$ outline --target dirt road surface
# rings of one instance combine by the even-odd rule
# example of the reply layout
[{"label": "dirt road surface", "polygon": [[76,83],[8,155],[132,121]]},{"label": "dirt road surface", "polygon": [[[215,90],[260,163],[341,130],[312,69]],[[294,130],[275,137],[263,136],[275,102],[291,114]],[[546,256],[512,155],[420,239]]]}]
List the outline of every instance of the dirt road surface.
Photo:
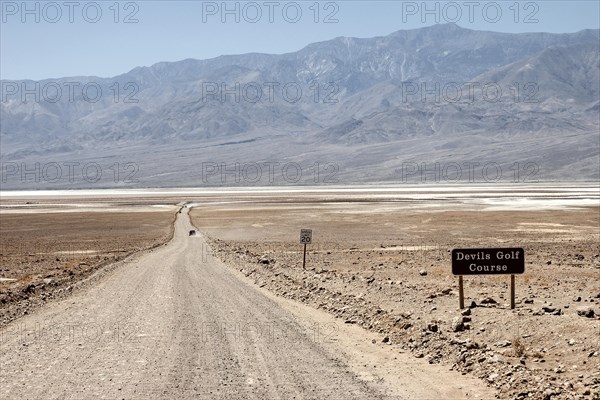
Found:
[{"label": "dirt road surface", "polygon": [[346,326],[327,314],[273,295],[252,285],[242,276],[214,259],[202,235],[188,236],[191,225],[185,208],[176,221],[174,239],[166,245],[139,255],[103,278],[95,285],[76,293],[67,299],[52,303],[10,324],[0,332],[0,399],[363,399],[493,399],[495,394],[480,382],[438,365],[430,365],[409,355],[392,351],[384,345],[371,343],[371,334],[355,326]]}]

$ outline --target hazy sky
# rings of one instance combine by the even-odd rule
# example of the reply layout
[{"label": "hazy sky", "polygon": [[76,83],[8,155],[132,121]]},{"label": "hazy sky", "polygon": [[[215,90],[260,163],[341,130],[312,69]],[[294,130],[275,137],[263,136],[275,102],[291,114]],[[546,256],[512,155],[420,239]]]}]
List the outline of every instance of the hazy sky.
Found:
[{"label": "hazy sky", "polygon": [[250,52],[283,53],[295,51],[312,42],[327,40],[339,36],[369,37],[386,35],[397,30],[418,28],[439,23],[454,22],[465,28],[505,32],[574,32],[589,28],[597,29],[600,25],[600,4],[597,0],[583,1],[395,1],[245,1],[224,3],[220,1],[81,1],[69,0],[24,2],[0,0],[0,79],[37,79],[87,75],[110,77],[126,72],[137,66],[148,66],[160,61],[176,61],[188,58],[204,59],[226,54],[237,54]]}]

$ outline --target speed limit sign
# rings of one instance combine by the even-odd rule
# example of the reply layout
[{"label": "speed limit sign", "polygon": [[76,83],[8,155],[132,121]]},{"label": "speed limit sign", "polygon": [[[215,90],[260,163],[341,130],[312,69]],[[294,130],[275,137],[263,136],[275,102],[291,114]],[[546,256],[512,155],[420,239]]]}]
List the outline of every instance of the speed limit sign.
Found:
[{"label": "speed limit sign", "polygon": [[300,243],[303,244],[311,244],[312,242],[312,229],[301,229],[300,238]]}]

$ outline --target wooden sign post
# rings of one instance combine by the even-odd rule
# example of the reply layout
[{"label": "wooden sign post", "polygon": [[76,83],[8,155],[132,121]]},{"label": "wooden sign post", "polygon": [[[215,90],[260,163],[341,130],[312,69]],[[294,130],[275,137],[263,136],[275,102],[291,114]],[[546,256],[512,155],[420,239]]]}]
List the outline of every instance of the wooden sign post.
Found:
[{"label": "wooden sign post", "polygon": [[302,268],[305,269],[306,261],[306,254],[307,244],[311,244],[312,242],[312,229],[301,229],[300,236],[300,243],[304,245],[303,260],[303,264]]},{"label": "wooden sign post", "polygon": [[511,301],[510,303],[511,309],[515,309],[515,275],[525,273],[525,253],[523,248],[493,248],[491,249],[452,249],[452,273],[458,276],[459,290],[459,305],[460,309],[464,309],[464,296],[463,275],[511,275],[510,292]]},{"label": "wooden sign post", "polygon": [[458,278],[459,284],[459,305],[460,309],[464,309],[464,294],[463,277],[461,274]]},{"label": "wooden sign post", "polygon": [[511,280],[510,289],[511,295],[510,293],[511,299],[511,309],[514,309],[515,307],[515,275],[513,274],[511,274]]}]

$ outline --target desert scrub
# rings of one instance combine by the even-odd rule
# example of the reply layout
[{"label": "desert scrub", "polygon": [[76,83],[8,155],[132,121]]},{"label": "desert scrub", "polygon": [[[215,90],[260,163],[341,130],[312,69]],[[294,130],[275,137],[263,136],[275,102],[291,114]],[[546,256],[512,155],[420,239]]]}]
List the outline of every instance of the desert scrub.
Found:
[{"label": "desert scrub", "polygon": [[512,340],[512,352],[515,357],[520,357],[524,355],[525,353],[525,346],[523,342],[520,338],[517,337]]}]

